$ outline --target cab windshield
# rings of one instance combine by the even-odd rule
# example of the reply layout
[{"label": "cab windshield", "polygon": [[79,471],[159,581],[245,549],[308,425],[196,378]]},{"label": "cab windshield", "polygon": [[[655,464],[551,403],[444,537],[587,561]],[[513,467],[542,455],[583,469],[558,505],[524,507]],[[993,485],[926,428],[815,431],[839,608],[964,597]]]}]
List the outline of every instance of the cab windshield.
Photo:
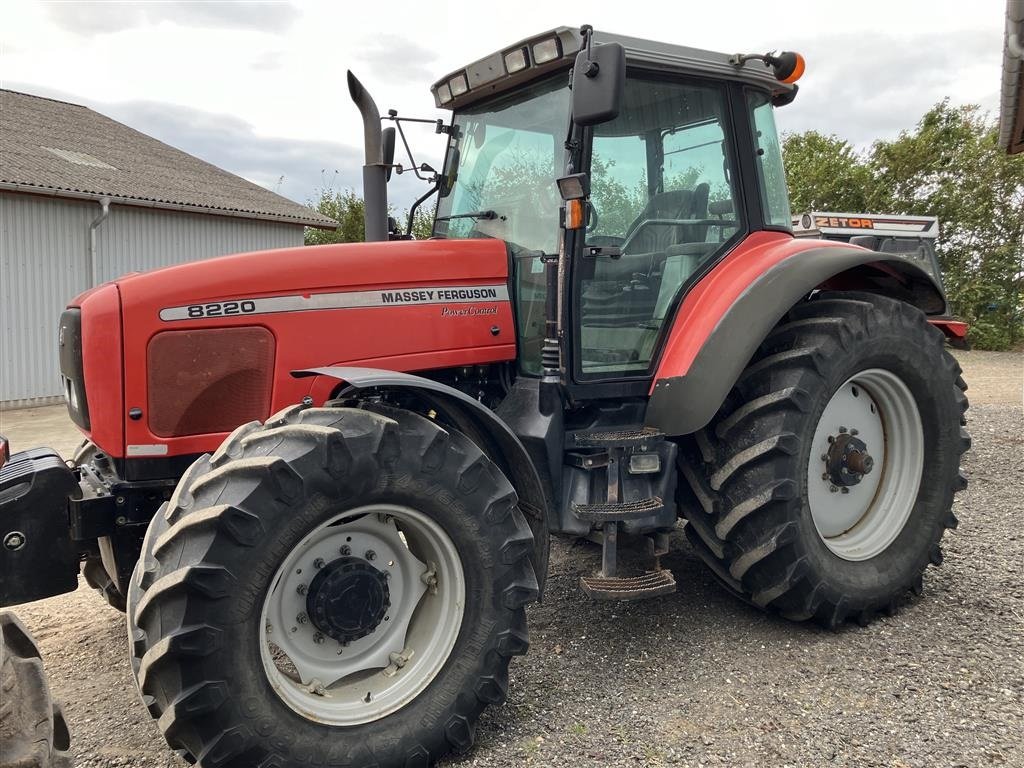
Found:
[{"label": "cab windshield", "polygon": [[516,251],[556,252],[559,232],[558,220],[560,201],[555,182],[565,167],[565,140],[569,117],[567,78],[562,74],[466,109],[455,115],[444,172],[446,183],[439,200],[433,235],[452,238],[488,237],[508,241]]}]

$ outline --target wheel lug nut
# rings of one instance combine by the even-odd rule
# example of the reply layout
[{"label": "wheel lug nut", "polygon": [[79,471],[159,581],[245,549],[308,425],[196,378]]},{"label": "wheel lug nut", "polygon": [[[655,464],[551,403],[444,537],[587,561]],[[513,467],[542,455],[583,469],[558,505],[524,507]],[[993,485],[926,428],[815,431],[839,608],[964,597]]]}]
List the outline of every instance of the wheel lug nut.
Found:
[{"label": "wheel lug nut", "polygon": [[829,435],[827,439],[828,443],[834,443],[836,437]]},{"label": "wheel lug nut", "polygon": [[372,561],[376,559],[376,553],[372,550],[367,550],[365,554],[365,560]]},{"label": "wheel lug nut", "polygon": [[297,623],[303,625],[307,623],[308,617],[306,613],[302,612],[296,616]]},{"label": "wheel lug nut", "polygon": [[838,487],[834,485],[830,485],[829,489],[831,493],[835,493],[838,491]]},{"label": "wheel lug nut", "polygon": [[306,584],[301,584],[297,586],[296,591],[299,595],[306,595],[308,588]]},{"label": "wheel lug nut", "polygon": [[841,493],[844,494],[848,494],[849,492],[849,488],[847,487],[842,487],[841,489]]},{"label": "wheel lug nut", "polygon": [[318,632],[314,636],[314,642],[319,645],[324,643],[325,641],[324,635]]},{"label": "wheel lug nut", "polygon": [[319,569],[323,568],[326,562],[321,558],[316,558],[313,563],[314,568]]},{"label": "wheel lug nut", "polygon": [[840,426],[838,431],[839,431],[840,434],[846,433],[848,431],[846,427],[844,426]]},{"label": "wheel lug nut", "polygon": [[821,477],[822,480],[827,481],[829,480],[829,475],[826,471],[826,473],[823,473]]},{"label": "wheel lug nut", "polygon": [[343,556],[347,556],[351,554],[351,547],[348,545],[342,545],[339,549],[339,554]]},{"label": "wheel lug nut", "polygon": [[826,461],[828,460],[828,456],[827,453],[823,453],[820,458],[822,461]]},{"label": "wheel lug nut", "polygon": [[850,430],[850,434],[853,436],[855,436],[859,434],[859,431],[856,429],[854,428]]}]

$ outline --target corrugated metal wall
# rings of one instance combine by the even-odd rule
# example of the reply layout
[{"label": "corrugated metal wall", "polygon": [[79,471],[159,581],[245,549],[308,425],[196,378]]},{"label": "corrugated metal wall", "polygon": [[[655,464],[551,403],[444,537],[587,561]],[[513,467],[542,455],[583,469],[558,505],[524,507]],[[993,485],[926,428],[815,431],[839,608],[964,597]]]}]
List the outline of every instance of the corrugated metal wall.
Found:
[{"label": "corrugated metal wall", "polygon": [[[60,394],[56,338],[58,319],[68,300],[89,287],[89,225],[101,211],[97,203],[0,192],[0,401],[7,407],[41,403]],[[112,205],[109,216],[97,231],[97,276],[100,283],[130,272],[232,253],[302,245],[304,232],[301,226],[261,221]]]}]

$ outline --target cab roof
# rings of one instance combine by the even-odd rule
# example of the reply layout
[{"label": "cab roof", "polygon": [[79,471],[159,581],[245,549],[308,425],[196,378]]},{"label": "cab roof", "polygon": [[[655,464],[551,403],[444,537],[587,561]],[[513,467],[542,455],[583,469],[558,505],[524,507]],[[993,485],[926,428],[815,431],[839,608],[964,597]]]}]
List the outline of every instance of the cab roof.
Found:
[{"label": "cab roof", "polygon": [[[521,40],[453,72],[438,80],[431,88],[437,108],[458,109],[492,95],[514,89],[550,73],[570,68],[580,48],[582,40],[579,29],[563,26]],[[775,97],[792,92],[796,86],[779,82],[768,67],[754,59],[740,65],[733,63],[734,55],[598,31],[593,31],[593,45],[616,42],[624,46],[627,65],[646,69],[737,81],[763,88]],[[506,64],[510,56],[526,65],[510,74]],[[551,58],[536,55],[537,49],[548,51]]]}]

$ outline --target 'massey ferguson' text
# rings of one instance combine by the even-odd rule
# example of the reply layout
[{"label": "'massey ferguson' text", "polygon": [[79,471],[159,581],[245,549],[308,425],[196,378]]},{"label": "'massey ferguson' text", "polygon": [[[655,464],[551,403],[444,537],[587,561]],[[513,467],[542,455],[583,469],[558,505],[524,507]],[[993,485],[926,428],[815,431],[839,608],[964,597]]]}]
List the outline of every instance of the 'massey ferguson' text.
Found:
[{"label": "'massey ferguson' text", "polygon": [[485,300],[489,299],[493,300],[498,298],[497,290],[493,288],[454,288],[450,289],[430,289],[399,291],[381,292],[381,300],[383,304],[396,303],[458,301]]}]

